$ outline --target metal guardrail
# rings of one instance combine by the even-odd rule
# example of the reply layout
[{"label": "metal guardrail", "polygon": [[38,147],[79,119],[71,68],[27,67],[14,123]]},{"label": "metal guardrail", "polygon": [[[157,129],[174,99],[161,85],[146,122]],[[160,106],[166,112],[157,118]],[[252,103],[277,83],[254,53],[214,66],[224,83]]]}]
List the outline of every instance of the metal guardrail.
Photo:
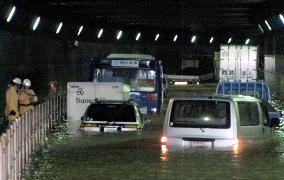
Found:
[{"label": "metal guardrail", "polygon": [[10,124],[4,132],[0,137],[0,180],[12,180],[21,179],[22,172],[28,164],[31,158],[32,153],[39,149],[40,145],[44,142],[49,130],[57,124],[58,124],[62,117],[66,111],[66,94],[61,96],[56,96],[49,99],[45,102],[36,106],[35,106],[34,110],[27,112]]}]

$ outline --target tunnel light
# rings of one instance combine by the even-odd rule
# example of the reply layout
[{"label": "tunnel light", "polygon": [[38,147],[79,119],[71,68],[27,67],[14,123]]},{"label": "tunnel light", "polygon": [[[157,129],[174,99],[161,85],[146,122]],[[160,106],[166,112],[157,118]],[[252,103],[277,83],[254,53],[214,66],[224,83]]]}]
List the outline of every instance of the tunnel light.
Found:
[{"label": "tunnel light", "polygon": [[284,18],[282,14],[279,14],[279,18],[280,18],[283,24],[284,24]]},{"label": "tunnel light", "polygon": [[177,41],[178,35],[175,35],[173,40],[174,42]]},{"label": "tunnel light", "polygon": [[156,34],[155,39],[155,41],[157,41],[160,35],[158,34]]},{"label": "tunnel light", "polygon": [[14,5],[12,9],[11,9],[7,19],[7,22],[10,22],[14,15],[16,10],[16,8]]},{"label": "tunnel light", "polygon": [[38,16],[35,22],[34,22],[32,30],[35,31],[36,30],[38,26],[40,21],[40,17]]},{"label": "tunnel light", "polygon": [[268,29],[271,31],[272,29],[267,20],[265,20],[265,23]]},{"label": "tunnel light", "polygon": [[60,32],[63,25],[63,24],[64,23],[60,22],[57,28],[56,33],[57,34]]},{"label": "tunnel light", "polygon": [[228,44],[231,43],[232,39],[233,38],[229,38],[228,40]]},{"label": "tunnel light", "polygon": [[210,44],[213,42],[214,38],[215,37],[211,37],[209,43],[210,41]]},{"label": "tunnel light", "polygon": [[247,40],[246,38],[245,44],[248,45],[250,41],[249,37]]},{"label": "tunnel light", "polygon": [[120,30],[117,35],[117,39],[118,41],[121,37],[123,32]]},{"label": "tunnel light", "polygon": [[83,25],[82,27],[81,25],[78,31],[77,35],[78,37],[81,33],[83,29]]},{"label": "tunnel light", "polygon": [[97,37],[100,38],[101,38],[101,37],[103,33],[103,29],[100,29],[100,30]]},{"label": "tunnel light", "polygon": [[140,39],[141,33],[139,33],[141,32],[137,33],[135,40],[138,41]]},{"label": "tunnel light", "polygon": [[194,35],[191,39],[191,43],[194,43],[196,40],[196,36]]},{"label": "tunnel light", "polygon": [[258,26],[261,32],[264,33],[264,31],[260,24],[258,24]]}]

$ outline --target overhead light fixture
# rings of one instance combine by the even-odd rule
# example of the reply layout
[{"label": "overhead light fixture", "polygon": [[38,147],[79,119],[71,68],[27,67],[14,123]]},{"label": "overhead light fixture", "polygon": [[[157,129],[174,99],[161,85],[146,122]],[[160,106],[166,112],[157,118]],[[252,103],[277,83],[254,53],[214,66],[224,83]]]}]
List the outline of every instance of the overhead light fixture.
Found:
[{"label": "overhead light fixture", "polygon": [[265,20],[265,23],[268,29],[271,31],[272,29],[267,20]]},{"label": "overhead light fixture", "polygon": [[7,22],[10,22],[14,15],[16,10],[16,8],[17,7],[13,6],[9,13],[7,20]]},{"label": "overhead light fixture", "polygon": [[173,40],[175,43],[176,39],[177,41],[178,35],[175,35]]},{"label": "overhead light fixture", "polygon": [[196,35],[192,36],[191,41],[191,43],[194,43],[196,40],[196,36],[194,36]]},{"label": "overhead light fixture", "polygon": [[103,31],[103,29],[100,29],[99,33],[98,31],[98,36],[96,37],[101,38]]},{"label": "overhead light fixture", "polygon": [[158,34],[156,34],[155,39],[155,41],[157,41],[160,35]]},{"label": "overhead light fixture", "polygon": [[246,38],[245,44],[248,45],[250,41],[249,37],[247,40]]},{"label": "overhead light fixture", "polygon": [[228,40],[228,44],[231,43],[232,39],[233,38],[229,38]]},{"label": "overhead light fixture", "polygon": [[140,39],[141,33],[139,33],[141,32],[137,33],[135,40],[138,41]]},{"label": "overhead light fixture", "polygon": [[120,30],[117,35],[117,39],[118,41],[121,37],[123,32]]},{"label": "overhead light fixture", "polygon": [[39,15],[36,19],[36,21],[34,22],[32,30],[35,31],[37,28],[40,22],[40,18]]},{"label": "overhead light fixture", "polygon": [[211,37],[209,43],[210,41],[210,44],[213,42],[214,38],[215,37]]},{"label": "overhead light fixture", "polygon": [[261,32],[264,33],[264,31],[260,24],[258,24],[258,26]]},{"label": "overhead light fixture", "polygon": [[63,25],[63,24],[64,23],[60,22],[57,28],[56,33],[57,34],[60,32]]},{"label": "overhead light fixture", "polygon": [[282,14],[279,14],[279,18],[280,18],[283,24],[284,24],[284,18]]},{"label": "overhead light fixture", "polygon": [[82,27],[81,25],[78,31],[77,35],[78,37],[81,33],[83,29],[83,25]]}]

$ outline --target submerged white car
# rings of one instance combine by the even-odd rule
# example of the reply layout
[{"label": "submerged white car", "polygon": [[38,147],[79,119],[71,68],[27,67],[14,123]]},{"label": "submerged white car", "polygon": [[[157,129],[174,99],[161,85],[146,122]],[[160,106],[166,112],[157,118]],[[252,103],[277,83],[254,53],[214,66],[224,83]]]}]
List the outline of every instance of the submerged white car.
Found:
[{"label": "submerged white car", "polygon": [[139,108],[137,107],[135,103],[128,101],[113,101],[107,100],[109,101],[97,101],[89,106],[81,120],[82,120],[80,127],[81,130],[92,131],[102,132],[125,131],[135,131],[139,130],[143,128],[144,124]]},{"label": "submerged white car", "polygon": [[238,95],[216,95],[208,97],[201,96],[181,97],[172,98],[169,103],[164,121],[163,132],[161,139],[162,151],[172,147],[193,148],[197,147],[216,148],[233,148],[244,142],[271,136],[273,135],[274,126],[279,124],[280,113],[276,112],[270,112],[269,105],[254,97]]}]

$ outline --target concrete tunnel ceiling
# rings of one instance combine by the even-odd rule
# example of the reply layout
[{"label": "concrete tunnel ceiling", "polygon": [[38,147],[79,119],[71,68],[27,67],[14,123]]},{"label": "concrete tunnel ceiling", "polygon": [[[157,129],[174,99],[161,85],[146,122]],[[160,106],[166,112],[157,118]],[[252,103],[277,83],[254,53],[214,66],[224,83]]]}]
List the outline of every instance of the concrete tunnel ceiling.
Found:
[{"label": "concrete tunnel ceiling", "polygon": [[[284,27],[279,16],[280,13],[284,12],[284,0],[218,0],[214,1],[210,0],[178,0],[174,1],[170,0],[119,0],[99,0],[95,1],[91,0],[22,0],[6,1],[1,1],[0,5],[4,24],[3,28],[12,31],[20,31],[26,33],[30,33],[31,29],[31,22],[34,21],[35,17],[40,16],[42,21],[40,27],[39,33],[47,35],[54,36],[56,30],[56,26],[61,22],[63,23],[61,34],[69,37],[73,37],[77,36],[80,26],[84,27],[80,38],[83,40],[89,40],[96,36],[100,29],[104,28],[104,33],[110,33],[106,37],[112,37],[116,31],[121,30],[134,34],[139,32],[153,36],[157,34],[168,36],[172,38],[177,34],[181,37],[189,39],[194,35],[200,36],[225,38],[233,37],[248,38],[257,38],[266,33],[280,32]],[[3,19],[7,17],[7,12],[13,5],[18,7],[12,22],[7,23]],[[268,29],[265,20],[267,20],[272,29]]]}]

